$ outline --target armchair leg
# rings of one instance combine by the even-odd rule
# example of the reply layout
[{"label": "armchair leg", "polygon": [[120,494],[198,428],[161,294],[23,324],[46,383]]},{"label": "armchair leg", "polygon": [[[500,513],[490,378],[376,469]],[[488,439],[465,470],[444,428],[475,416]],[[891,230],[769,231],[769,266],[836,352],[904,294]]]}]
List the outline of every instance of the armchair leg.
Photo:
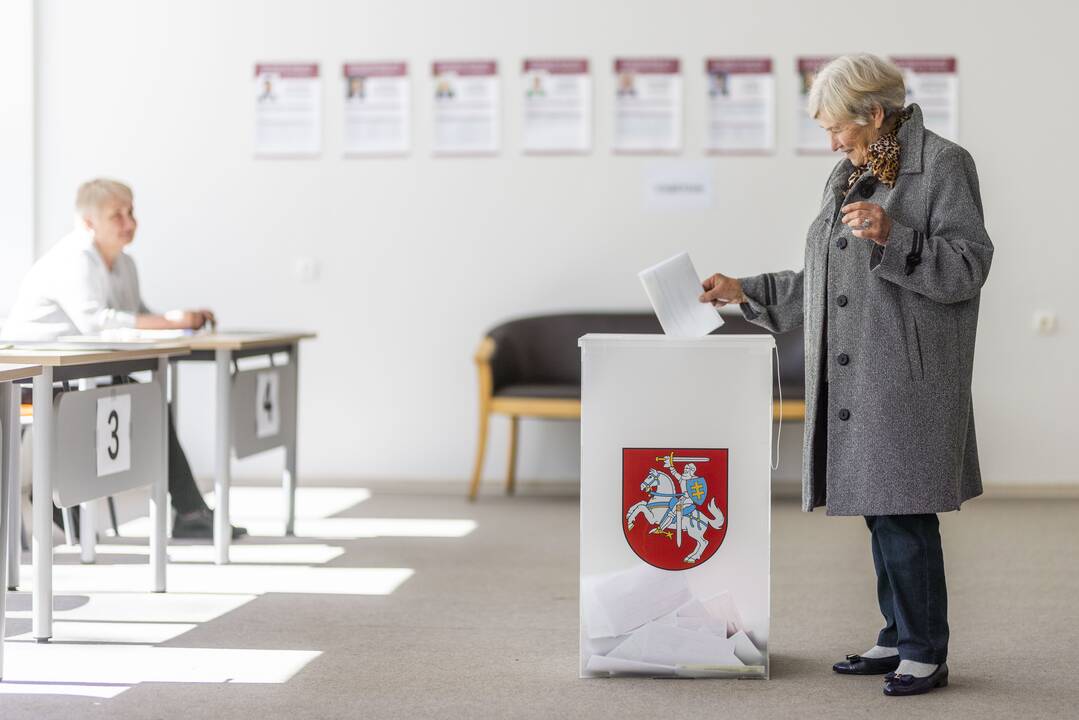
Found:
[{"label": "armchair leg", "polygon": [[516,414],[510,417],[510,433],[508,455],[506,483],[506,494],[513,495],[515,491],[517,446],[519,425],[519,418]]},{"label": "armchair leg", "polygon": [[474,501],[477,496],[482,473],[485,456],[489,420],[490,414],[486,407],[481,406],[480,410],[478,439],[475,463],[469,491],[469,500]]}]

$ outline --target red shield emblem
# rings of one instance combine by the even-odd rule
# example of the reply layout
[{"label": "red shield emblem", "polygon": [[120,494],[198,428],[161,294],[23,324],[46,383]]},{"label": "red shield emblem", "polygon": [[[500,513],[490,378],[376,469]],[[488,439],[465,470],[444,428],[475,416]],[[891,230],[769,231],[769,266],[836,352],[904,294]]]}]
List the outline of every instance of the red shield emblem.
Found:
[{"label": "red shield emblem", "polygon": [[714,555],[724,540],[727,528],[728,449],[659,448],[623,448],[623,530],[630,547],[644,561],[655,567],[668,570],[682,570],[700,565]]}]

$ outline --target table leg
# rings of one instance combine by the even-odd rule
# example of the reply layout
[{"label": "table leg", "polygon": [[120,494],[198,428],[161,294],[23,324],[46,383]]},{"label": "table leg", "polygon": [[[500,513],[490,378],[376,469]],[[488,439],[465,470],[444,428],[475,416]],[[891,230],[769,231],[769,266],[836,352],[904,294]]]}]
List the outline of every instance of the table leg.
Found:
[{"label": "table leg", "polygon": [[11,418],[10,408],[12,401],[13,388],[11,382],[0,383],[0,413],[2,413],[2,426],[3,438],[0,444],[0,560],[0,622],[0,680],[3,676],[3,666],[6,608],[7,578],[7,546],[10,534],[10,522],[8,510],[11,499],[10,487],[17,478],[13,478],[10,471],[11,467],[8,459],[13,450],[9,443]]},{"label": "table leg", "polygon": [[229,550],[231,539],[231,526],[229,518],[230,464],[231,448],[231,416],[232,354],[230,350],[215,350],[216,372],[216,423],[215,446],[215,486],[214,535],[215,563],[220,565],[229,563]]},{"label": "table leg", "polygon": [[297,481],[296,474],[297,460],[298,410],[299,354],[299,343],[294,343],[291,349],[289,359],[294,377],[292,388],[293,397],[291,398],[294,415],[291,424],[291,429],[285,443],[285,466],[283,474],[283,488],[285,499],[285,536],[295,536],[296,494]]},{"label": "table leg", "polygon": [[[80,550],[80,561],[84,564],[92,564],[96,563],[97,517],[98,504],[96,500],[92,500],[80,504],[79,540]],[[93,378],[85,378],[78,381],[78,391],[86,391],[94,388],[96,384]]]},{"label": "table leg", "polygon": [[160,467],[154,475],[150,495],[150,514],[151,522],[150,545],[150,559],[152,579],[152,592],[163,593],[166,589],[167,542],[166,531],[168,506],[167,493],[168,461],[168,434],[169,408],[167,399],[168,385],[168,358],[159,358],[157,369],[152,372],[152,382],[156,383],[160,396],[160,436],[158,441],[160,450]]},{"label": "table leg", "polygon": [[79,542],[80,546],[80,561],[84,564],[94,564],[96,560],[96,544],[98,500],[94,499],[80,504]]},{"label": "table leg", "polygon": [[7,567],[6,585],[1,586],[13,591],[19,586],[21,551],[21,475],[20,469],[21,449],[21,429],[20,414],[21,388],[11,383],[10,390],[12,397],[9,408],[0,410],[4,413],[3,442],[3,472],[8,478],[5,525],[8,541],[6,557],[0,555],[0,562],[6,563]]},{"label": "table leg", "polygon": [[33,381],[33,411],[34,417],[33,440],[33,521],[32,562],[33,566],[32,635],[39,642],[46,642],[52,637],[52,570],[53,554],[52,531],[52,482],[51,473],[53,418],[53,368],[47,365]]}]

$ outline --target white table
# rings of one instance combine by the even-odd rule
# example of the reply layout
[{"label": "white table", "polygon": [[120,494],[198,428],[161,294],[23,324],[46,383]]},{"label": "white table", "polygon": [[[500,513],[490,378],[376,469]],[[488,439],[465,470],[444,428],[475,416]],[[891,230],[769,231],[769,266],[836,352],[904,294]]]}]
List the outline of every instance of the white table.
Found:
[{"label": "white table", "polygon": [[[153,593],[166,591],[166,530],[168,455],[167,450],[167,368],[169,357],[187,354],[187,347],[177,343],[96,345],[79,348],[69,343],[33,343],[0,351],[0,363],[41,365],[41,372],[33,378],[33,529],[32,552],[33,574],[33,637],[39,642],[46,642],[52,637],[53,585],[52,504],[55,488],[59,506],[64,507],[132,487],[150,485],[150,558]],[[101,477],[101,467],[85,468],[85,458],[94,457],[93,451],[75,452],[88,443],[96,447],[98,427],[91,421],[73,425],[67,420],[87,416],[87,406],[99,396],[129,396],[132,434],[138,436],[154,429],[140,450],[130,449],[134,471],[117,472]],[[125,376],[147,370],[153,374],[150,385],[122,385],[98,389],[90,388],[91,379],[106,376]],[[95,532],[92,513],[85,514],[80,538],[92,544]],[[76,387],[54,399],[53,384],[62,381],[79,381]],[[75,474],[97,477],[92,488],[80,483]],[[81,497],[77,502],[65,500],[61,493],[70,499],[73,492]],[[84,398],[64,397],[86,393]]]},{"label": "white table", "polygon": [[[3,676],[3,641],[5,630],[6,596],[8,585],[6,575],[10,529],[14,518],[19,516],[19,449],[20,421],[19,416],[20,400],[18,388],[12,385],[16,381],[29,379],[40,374],[42,370],[40,366],[26,365],[0,364],[0,431],[2,438],[0,445],[0,680]],[[17,558],[19,540],[17,535],[14,539],[14,550]]]},{"label": "white table", "polygon": [[[228,564],[231,539],[229,496],[231,481],[231,456],[234,450],[239,458],[276,447],[285,447],[285,465],[283,473],[285,508],[284,535],[294,535],[295,511],[299,345],[302,340],[316,338],[315,332],[243,331],[195,335],[181,340],[192,352],[175,361],[214,362],[216,367],[214,556],[216,564]],[[280,394],[277,398],[280,409],[276,418],[276,427],[258,427],[257,404],[264,402],[255,391],[271,388],[269,375],[276,375]],[[269,358],[270,366],[253,370],[241,370],[235,366],[239,359],[259,356]],[[172,380],[173,414],[177,413],[178,383],[175,365]],[[284,366],[273,365],[274,355],[288,354],[288,364]]]}]

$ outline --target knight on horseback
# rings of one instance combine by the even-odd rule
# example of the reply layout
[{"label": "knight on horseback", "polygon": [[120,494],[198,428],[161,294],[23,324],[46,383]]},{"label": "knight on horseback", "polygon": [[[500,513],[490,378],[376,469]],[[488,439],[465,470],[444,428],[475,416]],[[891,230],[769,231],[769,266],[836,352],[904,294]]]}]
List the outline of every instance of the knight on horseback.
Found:
[{"label": "knight on horseback", "polygon": [[650,533],[660,533],[666,531],[674,522],[679,513],[687,517],[687,522],[693,522],[693,514],[696,509],[703,501],[703,495],[698,502],[690,495],[691,481],[697,480],[703,483],[703,479],[696,477],[696,464],[691,462],[684,465],[682,473],[675,470],[673,454],[664,458],[664,465],[679,484],[680,492],[671,497],[668,502],[668,508],[657,527],[652,529]]}]

